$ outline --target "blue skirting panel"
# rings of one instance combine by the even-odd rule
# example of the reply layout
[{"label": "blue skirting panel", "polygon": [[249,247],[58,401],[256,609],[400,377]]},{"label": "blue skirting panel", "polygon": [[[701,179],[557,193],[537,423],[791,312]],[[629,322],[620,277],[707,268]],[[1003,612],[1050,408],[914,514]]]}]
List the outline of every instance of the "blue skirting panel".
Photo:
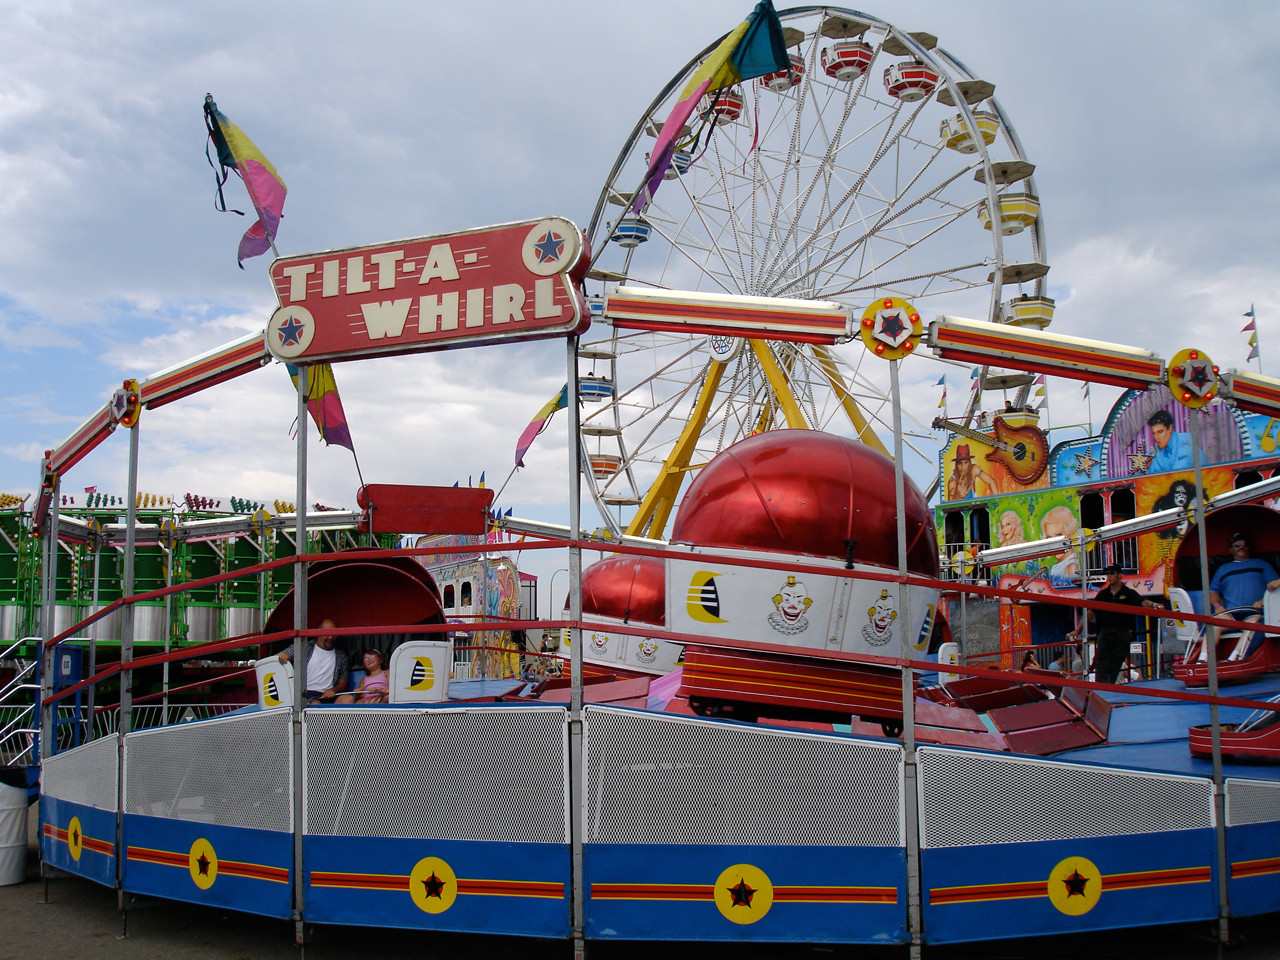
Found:
[{"label": "blue skirting panel", "polygon": [[310,922],[564,938],[570,934],[570,857],[568,845],[552,844],[310,835],[305,838],[306,888],[305,912]]},{"label": "blue skirting panel", "polygon": [[1280,822],[1229,826],[1227,847],[1230,866],[1229,898],[1231,914],[1237,916],[1264,914],[1280,911]]},{"label": "blue skirting panel", "polygon": [[115,867],[116,813],[42,795],[40,799],[40,850],[45,862],[60,869],[109,886],[115,886]]},{"label": "blue skirting panel", "polygon": [[589,892],[586,904],[587,937],[650,940],[881,943],[903,943],[906,935],[905,858],[902,848],[591,844],[585,847],[585,874]]},{"label": "blue skirting panel", "polygon": [[223,826],[129,814],[124,817],[124,841],[126,849],[123,884],[128,892],[204,904],[223,906],[249,913],[286,918],[292,916],[290,876],[293,838],[289,833]]},{"label": "blue skirting panel", "polygon": [[926,942],[949,943],[1183,922],[1217,917],[1214,830],[1207,829],[1167,833],[922,850],[922,882],[925,908],[924,929]]}]

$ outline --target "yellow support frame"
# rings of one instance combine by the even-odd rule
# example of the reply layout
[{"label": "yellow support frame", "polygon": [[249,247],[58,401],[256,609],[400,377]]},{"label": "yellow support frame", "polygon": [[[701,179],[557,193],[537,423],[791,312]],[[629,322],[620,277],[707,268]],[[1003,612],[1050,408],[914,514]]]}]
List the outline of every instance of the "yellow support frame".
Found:
[{"label": "yellow support frame", "polygon": [[725,370],[725,364],[713,361],[708,370],[699,395],[689,419],[627,528],[626,534],[630,536],[644,536],[661,539],[673,509],[691,459],[713,403]]},{"label": "yellow support frame", "polygon": [[815,357],[830,385],[840,399],[841,403],[855,430],[860,441],[892,459],[892,455],[872,429],[846,386],[833,357],[825,346],[815,344],[813,348]]},{"label": "yellow support frame", "polygon": [[794,429],[806,429],[810,428],[790,388],[788,378],[779,365],[768,343],[758,339],[749,339],[749,343],[782,409],[788,427]]}]

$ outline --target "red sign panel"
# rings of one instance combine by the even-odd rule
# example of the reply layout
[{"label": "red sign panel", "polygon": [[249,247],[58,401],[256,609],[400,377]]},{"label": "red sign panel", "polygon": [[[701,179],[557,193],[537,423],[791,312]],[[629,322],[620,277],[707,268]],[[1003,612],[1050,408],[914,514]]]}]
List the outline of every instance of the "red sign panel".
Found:
[{"label": "red sign panel", "polygon": [[271,274],[280,305],[266,328],[266,348],[278,359],[300,364],[439,350],[490,342],[553,338],[577,333],[591,321],[577,284],[589,258],[581,230],[567,219],[552,217],[438,236],[283,258],[272,263]]},{"label": "red sign panel", "polygon": [[360,527],[375,533],[485,534],[488,527],[488,511],[494,499],[494,489],[388,484],[368,484],[358,489],[357,498],[358,505],[369,512],[370,525]]}]

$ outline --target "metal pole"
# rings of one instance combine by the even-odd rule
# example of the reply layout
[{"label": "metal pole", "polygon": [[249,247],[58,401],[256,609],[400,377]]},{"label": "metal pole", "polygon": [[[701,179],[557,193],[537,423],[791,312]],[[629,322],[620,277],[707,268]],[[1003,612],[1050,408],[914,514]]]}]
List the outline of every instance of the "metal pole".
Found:
[{"label": "metal pole", "polygon": [[[292,804],[293,848],[293,914],[296,943],[304,943],[306,939],[305,919],[303,846],[304,834],[303,779],[304,717],[307,665],[307,644],[302,636],[294,636],[294,692],[292,714]],[[297,417],[295,515],[295,554],[300,557],[307,552],[306,525],[307,481],[307,402],[309,367],[299,366],[297,377]],[[307,564],[300,560],[294,564],[294,630],[299,631],[307,629]]]},{"label": "metal pole", "polygon": [[[169,709],[170,664],[166,661],[162,664],[162,725],[168,725]],[[172,586],[175,543],[171,537],[163,537],[167,544],[162,542],[161,549],[166,561],[165,582],[166,587]],[[172,632],[172,594],[166,594],[164,604],[164,617],[165,627],[164,650],[166,654],[170,652]]]},{"label": "metal pole", "polygon": [[[572,924],[574,960],[584,960],[586,951],[584,931],[585,899],[583,823],[585,819],[583,800],[585,793],[585,765],[583,727],[583,664],[582,631],[574,626],[568,632],[570,646],[571,694],[569,721],[570,751],[570,801],[572,900]],[[581,534],[581,468],[580,415],[578,389],[578,338],[572,337],[567,340],[567,353],[569,481],[569,514],[570,536],[575,545],[569,548],[568,570],[569,584],[569,619],[576,622],[582,617],[581,548],[576,544]]]},{"label": "metal pole", "polygon": [[[1229,868],[1227,848],[1225,798],[1222,763],[1220,714],[1218,703],[1210,703],[1210,715],[1212,746],[1212,771],[1216,837],[1219,908],[1219,939],[1224,945],[1229,943]],[[1201,471],[1200,431],[1201,427],[1199,411],[1189,408],[1190,431],[1193,450],[1194,479],[1196,487],[1195,508],[1201,569],[1203,612],[1210,613],[1207,533],[1205,525],[1204,494]],[[1219,694],[1217,670],[1217,629],[1205,624],[1205,642],[1207,646],[1208,695],[1216,698]]]},{"label": "metal pole", "polygon": [[[910,666],[902,667],[902,691],[904,770],[903,804],[906,832],[906,848],[908,924],[911,960],[917,960],[921,955],[923,926],[916,775],[917,765],[914,720],[914,674]],[[894,461],[898,572],[903,581],[899,586],[901,615],[900,640],[901,654],[904,660],[914,659],[912,611],[909,586],[904,582],[908,572],[907,559],[906,498],[901,404],[898,367],[900,361],[890,360],[890,371],[894,440]]]},{"label": "metal pole", "polygon": [[56,727],[54,716],[58,706],[48,703],[53,691],[53,672],[57,652],[46,645],[56,633],[56,596],[60,501],[60,481],[55,479],[52,490],[51,506],[48,514],[47,551],[44,567],[44,598],[42,622],[42,642],[39,650],[41,698],[40,721],[40,764],[56,752]]},{"label": "metal pole", "polygon": [[[103,542],[100,529],[94,529],[91,542],[94,550],[93,574],[93,583],[91,609],[97,614],[100,603],[100,561]],[[89,640],[89,662],[85,677],[92,677],[96,672],[96,655],[97,635],[103,622],[99,620],[92,625]],[[96,684],[87,687],[87,728],[85,738],[86,742],[93,739],[94,712]],[[93,527],[97,528],[97,522],[91,519],[90,522]]]},{"label": "metal pole", "polygon": [[[127,668],[121,671],[117,729],[118,751],[117,781],[116,880],[118,908],[123,911],[128,903],[123,887],[123,864],[124,858],[123,818],[126,807],[125,783],[126,777],[126,738],[131,726],[132,694],[132,670]],[[130,439],[126,509],[126,532],[122,593],[125,598],[132,597],[134,590],[137,506],[137,478],[138,472],[140,423],[136,422],[130,429]],[[132,662],[135,625],[135,606],[128,602],[122,609],[120,660],[122,665]]]}]

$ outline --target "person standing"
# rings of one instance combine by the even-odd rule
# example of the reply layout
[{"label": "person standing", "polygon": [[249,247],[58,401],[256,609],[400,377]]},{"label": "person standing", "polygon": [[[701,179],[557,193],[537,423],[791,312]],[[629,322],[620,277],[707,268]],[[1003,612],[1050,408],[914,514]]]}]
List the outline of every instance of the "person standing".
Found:
[{"label": "person standing", "polygon": [[[1070,638],[1078,639],[1089,618],[1095,620],[1097,627],[1096,650],[1094,661],[1095,681],[1105,683],[1114,683],[1135,638],[1135,615],[1111,611],[1089,610],[1079,626],[1065,635]],[[1103,602],[1138,607],[1155,608],[1161,606],[1151,600],[1144,599],[1136,592],[1122,583],[1119,564],[1112,563],[1105,567],[1106,582],[1093,599]]]}]

